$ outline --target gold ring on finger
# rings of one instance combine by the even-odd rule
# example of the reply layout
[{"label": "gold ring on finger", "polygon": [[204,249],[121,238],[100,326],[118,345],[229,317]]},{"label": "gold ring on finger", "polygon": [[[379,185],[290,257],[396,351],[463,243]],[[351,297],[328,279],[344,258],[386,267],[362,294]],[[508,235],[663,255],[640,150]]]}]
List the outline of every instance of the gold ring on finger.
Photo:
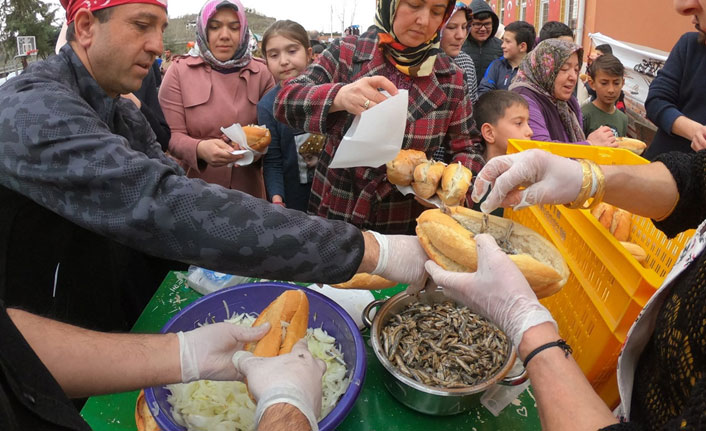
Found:
[{"label": "gold ring on finger", "polygon": [[366,99],[364,103],[364,105],[363,105],[366,110],[369,108],[371,101],[368,99]]}]

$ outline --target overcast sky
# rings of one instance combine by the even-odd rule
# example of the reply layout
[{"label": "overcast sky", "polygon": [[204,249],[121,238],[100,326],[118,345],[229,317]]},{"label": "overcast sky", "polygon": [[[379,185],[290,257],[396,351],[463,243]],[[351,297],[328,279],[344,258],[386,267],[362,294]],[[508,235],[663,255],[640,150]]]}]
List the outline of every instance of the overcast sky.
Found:
[{"label": "overcast sky", "polygon": [[[341,16],[345,17],[344,22],[346,27],[352,23],[360,25],[362,31],[374,22],[375,0],[240,0],[245,7],[254,9],[263,14],[278,19],[289,19],[299,22],[308,30],[318,30],[327,32],[331,30],[333,17],[333,30],[337,32],[341,31]],[[198,0],[168,0],[168,10],[170,18],[192,13],[198,13],[204,1]],[[44,0],[45,2],[60,5],[59,0]]]}]

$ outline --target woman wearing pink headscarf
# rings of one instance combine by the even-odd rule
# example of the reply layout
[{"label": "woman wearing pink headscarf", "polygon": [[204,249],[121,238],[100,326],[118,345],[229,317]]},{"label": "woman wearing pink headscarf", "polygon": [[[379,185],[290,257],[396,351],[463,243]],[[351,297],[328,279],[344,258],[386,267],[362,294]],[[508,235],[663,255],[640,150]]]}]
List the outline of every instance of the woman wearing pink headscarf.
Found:
[{"label": "woman wearing pink headscarf", "polygon": [[197,19],[197,55],[176,58],[165,75],[159,94],[160,103],[172,133],[168,151],[182,162],[189,177],[197,178],[264,198],[265,193],[260,160],[250,165],[241,167],[227,165],[242,157],[230,154],[235,149],[224,138],[220,129],[239,122],[242,126],[257,122],[257,103],[276,83],[263,61],[251,57],[249,45],[250,35],[244,8],[239,0],[208,0],[202,8]]}]

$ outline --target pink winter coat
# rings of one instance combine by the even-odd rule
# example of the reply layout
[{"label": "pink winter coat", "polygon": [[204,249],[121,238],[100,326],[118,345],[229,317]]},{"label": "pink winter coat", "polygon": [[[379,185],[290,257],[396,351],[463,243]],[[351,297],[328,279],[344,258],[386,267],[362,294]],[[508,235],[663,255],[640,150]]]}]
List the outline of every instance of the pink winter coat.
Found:
[{"label": "pink winter coat", "polygon": [[261,161],[242,167],[210,167],[202,160],[197,160],[197,144],[202,140],[222,137],[221,127],[227,127],[235,123],[243,125],[257,124],[257,103],[275,84],[274,79],[262,60],[254,59],[237,73],[222,73],[215,71],[200,57],[181,57],[175,59],[165,74],[159,93],[159,101],[171,130],[169,149],[170,154],[180,160],[189,177],[202,179],[210,183],[218,184],[228,188],[240,190],[256,197],[265,198],[265,193]]}]

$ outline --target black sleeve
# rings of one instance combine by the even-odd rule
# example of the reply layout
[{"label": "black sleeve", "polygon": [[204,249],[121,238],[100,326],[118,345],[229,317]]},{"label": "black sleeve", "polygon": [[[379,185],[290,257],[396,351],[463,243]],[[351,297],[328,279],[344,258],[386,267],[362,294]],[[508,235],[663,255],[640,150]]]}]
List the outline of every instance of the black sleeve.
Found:
[{"label": "black sleeve", "polygon": [[157,138],[157,141],[165,152],[167,151],[171,133],[170,128],[165,118],[158,99],[158,84],[157,80],[161,81],[161,76],[158,70],[155,73],[155,68],[151,68],[148,74],[143,81],[142,87],[134,94],[142,103],[140,110],[148,121]]},{"label": "black sleeve", "polygon": [[658,156],[655,161],[664,163],[676,181],[679,194],[679,202],[670,216],[659,222],[655,221],[655,226],[671,238],[686,230],[697,227],[706,217],[706,152],[702,151],[695,153],[688,153],[674,152],[664,153]]},{"label": "black sleeve", "polygon": [[680,413],[672,418],[665,424],[658,428],[639,423],[639,419],[635,421],[621,423],[602,428],[601,431],[641,431],[651,429],[666,431],[696,431],[703,430],[706,423],[706,377],[701,377],[692,388],[690,397]]}]

